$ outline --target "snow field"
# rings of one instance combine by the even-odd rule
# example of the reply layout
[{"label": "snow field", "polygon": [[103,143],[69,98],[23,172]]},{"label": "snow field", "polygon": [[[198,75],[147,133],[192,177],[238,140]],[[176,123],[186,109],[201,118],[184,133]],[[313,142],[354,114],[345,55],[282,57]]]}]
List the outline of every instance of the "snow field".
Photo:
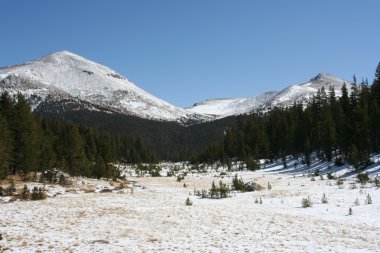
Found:
[{"label": "snow field", "polygon": [[[233,176],[221,178],[207,175],[196,175],[188,176],[181,182],[176,182],[176,177],[151,177],[129,178],[137,181],[142,187],[135,187],[133,193],[127,190],[125,194],[109,193],[69,193],[41,201],[17,202],[1,205],[0,224],[0,232],[4,238],[0,243],[4,252],[380,252],[380,190],[368,184],[365,188],[350,189],[350,184],[346,181],[341,190],[333,180],[320,180],[317,176],[314,182],[308,177],[277,173],[269,170],[256,172],[238,172],[244,181],[253,180],[266,188],[268,181],[272,186],[272,190],[263,190],[258,192],[238,193],[231,198],[214,200],[208,199],[201,199],[193,195],[193,190],[209,189],[213,180],[216,184],[221,180],[230,184]],[[311,208],[301,208],[301,199],[309,196],[314,204]],[[369,205],[364,203],[368,193],[372,196],[373,204]],[[324,192],[328,199],[328,204],[321,204],[321,199]],[[188,196],[193,202],[193,206],[186,206],[185,201]],[[263,204],[256,204],[254,199],[262,197]],[[353,204],[357,197],[360,203],[359,207]],[[348,215],[348,211],[351,206],[354,215]],[[184,183],[189,186],[183,188]]]}]

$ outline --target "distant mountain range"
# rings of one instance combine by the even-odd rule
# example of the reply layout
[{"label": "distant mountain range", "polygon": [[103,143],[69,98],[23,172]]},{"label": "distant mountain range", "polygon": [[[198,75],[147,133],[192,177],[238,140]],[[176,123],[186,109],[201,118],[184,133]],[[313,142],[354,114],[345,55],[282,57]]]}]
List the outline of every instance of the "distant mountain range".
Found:
[{"label": "distant mountain range", "polygon": [[21,93],[27,97],[31,104],[33,110],[40,112],[47,112],[51,113],[65,111],[85,110],[124,114],[152,120],[178,122],[184,124],[188,124],[205,121],[209,121],[229,116],[251,113],[253,111],[265,111],[277,106],[284,107],[292,105],[294,102],[307,103],[318,90],[324,86],[327,91],[330,86],[334,87],[337,96],[341,95],[341,87],[345,81],[322,72],[306,83],[290,86],[278,92],[268,92],[258,96],[232,99],[212,99],[197,103],[193,107],[185,109],[177,107],[146,92],[115,71],[105,66],[96,63],[68,51],[60,51],[30,62],[8,67],[0,68],[0,91],[6,91],[12,94]]}]

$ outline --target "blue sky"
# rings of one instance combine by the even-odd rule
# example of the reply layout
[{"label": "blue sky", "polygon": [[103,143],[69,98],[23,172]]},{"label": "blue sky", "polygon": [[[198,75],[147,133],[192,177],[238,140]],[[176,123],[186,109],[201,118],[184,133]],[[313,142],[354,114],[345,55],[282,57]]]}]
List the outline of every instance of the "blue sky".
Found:
[{"label": "blue sky", "polygon": [[380,0],[336,0],[332,1],[278,0],[194,0],[190,1],[170,0],[94,0],[36,1],[2,0],[1,4],[0,27],[0,66],[12,65],[41,57],[55,51],[68,50],[112,68],[147,91],[176,105],[183,107],[191,106],[195,102],[209,98],[253,96],[268,91],[281,89],[288,85],[307,81],[319,72],[326,72],[350,80],[355,72],[358,79],[366,76],[372,82],[375,69],[380,59],[380,15]]}]

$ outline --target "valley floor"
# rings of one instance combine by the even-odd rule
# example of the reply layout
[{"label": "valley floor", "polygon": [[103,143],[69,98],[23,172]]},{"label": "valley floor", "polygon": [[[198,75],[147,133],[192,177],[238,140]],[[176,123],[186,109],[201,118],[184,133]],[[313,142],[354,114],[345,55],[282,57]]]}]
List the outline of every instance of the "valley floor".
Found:
[{"label": "valley floor", "polygon": [[[318,176],[314,182],[308,176],[283,174],[263,170],[258,172],[239,172],[245,181],[252,180],[266,187],[269,181],[273,189],[247,193],[237,193],[230,198],[217,200],[201,199],[193,195],[194,189],[210,189],[212,181],[219,182],[220,177],[196,175],[188,176],[181,182],[176,182],[176,177],[163,177],[159,178],[147,177],[135,178],[140,186],[121,194],[113,193],[68,193],[41,201],[14,202],[0,205],[0,232],[3,238],[0,242],[0,251],[9,252],[293,252],[380,252],[380,190],[368,183],[363,189],[359,184],[354,190],[346,180],[341,190],[333,180],[321,180]],[[310,208],[301,208],[301,200],[309,195],[314,205]],[[328,203],[322,205],[321,200],[323,192],[327,195]],[[369,193],[374,203],[365,205],[366,197]],[[193,202],[193,206],[186,206],[185,201],[188,196]],[[230,183],[233,177],[224,177],[223,181]],[[256,199],[261,197],[263,204],[254,203]],[[354,215],[347,215],[351,206]],[[357,198],[360,205],[353,205]]]}]

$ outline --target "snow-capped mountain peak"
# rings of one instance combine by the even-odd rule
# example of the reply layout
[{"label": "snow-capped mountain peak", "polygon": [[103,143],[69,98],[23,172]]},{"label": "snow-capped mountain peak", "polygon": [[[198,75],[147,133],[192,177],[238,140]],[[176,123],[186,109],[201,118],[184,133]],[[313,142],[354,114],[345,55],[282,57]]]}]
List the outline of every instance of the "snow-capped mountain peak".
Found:
[{"label": "snow-capped mountain peak", "polygon": [[283,107],[289,106],[296,102],[306,104],[319,89],[333,87],[337,96],[341,95],[341,87],[345,81],[326,73],[320,73],[305,83],[292,85],[278,92],[269,92],[256,96],[243,98],[211,99],[194,104],[191,108],[183,109],[175,106],[152,95],[137,86],[119,73],[109,68],[68,51],[59,51],[33,61],[18,65],[0,68],[0,91],[5,90],[12,94],[20,92],[29,98],[33,109],[42,111],[51,109],[53,103],[60,103],[60,110],[99,110],[111,113],[115,112],[150,119],[185,123],[216,119],[228,116],[251,113],[253,111],[266,111],[276,106]]},{"label": "snow-capped mountain peak", "polygon": [[[8,86],[10,92],[20,92],[26,95],[44,93],[43,90],[50,89],[59,90],[75,98],[88,102],[106,109],[107,110],[136,116],[144,118],[159,120],[184,122],[190,119],[202,119],[204,116],[197,115],[175,106],[154,96],[143,90],[115,71],[109,68],[68,51],[60,51],[30,62],[24,64],[0,69],[0,80],[7,80]],[[46,93],[39,101],[40,103],[47,97]],[[32,108],[38,108],[38,104],[34,104]],[[9,76],[13,77],[11,82]],[[31,82],[34,86],[30,87]]]},{"label": "snow-capped mountain peak", "polygon": [[323,72],[310,79],[309,82],[289,86],[282,90],[277,92],[269,92],[256,96],[244,98],[230,99],[222,99],[208,100],[194,104],[193,107],[187,109],[188,111],[206,115],[212,115],[220,118],[233,115],[250,113],[254,111],[267,111],[274,107],[287,107],[293,105],[294,102],[306,104],[323,86],[327,92],[329,87],[333,87],[336,95],[340,96],[343,83],[349,84],[351,83]]}]

